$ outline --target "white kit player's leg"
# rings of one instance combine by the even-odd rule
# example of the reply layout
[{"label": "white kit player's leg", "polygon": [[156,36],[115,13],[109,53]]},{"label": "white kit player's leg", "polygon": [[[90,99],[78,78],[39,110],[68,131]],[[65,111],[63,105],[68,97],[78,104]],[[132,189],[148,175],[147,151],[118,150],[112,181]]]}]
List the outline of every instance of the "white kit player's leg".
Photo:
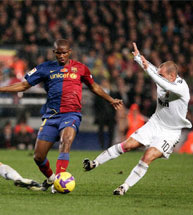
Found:
[{"label": "white kit player's leg", "polygon": [[138,182],[146,173],[149,166],[144,162],[140,160],[138,164],[134,167],[127,179],[125,180],[124,184],[120,185],[117,189],[115,189],[113,194],[116,195],[124,195],[127,190]]},{"label": "white kit player's leg", "polygon": [[114,159],[118,157],[125,152],[123,150],[121,144],[117,144],[115,145],[114,145],[103,152],[98,156],[93,161],[88,159],[84,159],[83,164],[83,168],[87,171],[91,170],[108,161]]},{"label": "white kit player's leg", "polygon": [[23,179],[21,175],[15,170],[9,166],[1,163],[0,166],[0,176],[4,177],[5,179],[10,180],[16,181],[17,180],[21,180]]},{"label": "white kit player's leg", "polygon": [[36,187],[40,187],[40,184],[30,179],[23,178],[18,172],[8,165],[0,163],[0,176],[1,176],[6,179],[9,180],[11,180],[15,182],[13,183],[17,186],[21,187],[25,187],[29,189]]},{"label": "white kit player's leg", "polygon": [[94,161],[98,163],[100,165],[110,160],[114,159],[118,157],[122,154],[124,153],[122,148],[121,145],[122,144],[118,144],[114,145],[103,152],[98,156],[96,158]]}]

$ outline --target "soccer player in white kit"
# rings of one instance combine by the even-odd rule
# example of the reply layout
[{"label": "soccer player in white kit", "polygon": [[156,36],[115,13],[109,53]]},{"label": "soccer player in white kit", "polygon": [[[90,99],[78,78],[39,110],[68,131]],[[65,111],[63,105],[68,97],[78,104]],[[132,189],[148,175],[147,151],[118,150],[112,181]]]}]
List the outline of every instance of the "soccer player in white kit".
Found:
[{"label": "soccer player in white kit", "polygon": [[4,164],[0,162],[0,176],[1,176],[6,179],[9,180],[11,180],[15,182],[13,183],[17,186],[21,187],[25,187],[29,189],[34,190],[38,189],[41,185],[35,181],[34,181],[31,179],[24,178],[14,169],[8,165]]},{"label": "soccer player in white kit", "polygon": [[157,106],[156,110],[147,123],[136,131],[126,140],[109,148],[103,152],[94,160],[84,159],[83,164],[83,168],[87,171],[91,170],[108,161],[116,158],[120,155],[131,150],[144,146],[147,148],[139,162],[133,169],[124,183],[114,190],[113,195],[123,195],[145,175],[151,162],[156,159],[163,157],[168,159],[175,146],[179,141],[182,128],[191,128],[191,123],[186,118],[188,108],[188,104],[190,97],[188,85],[183,79],[178,76],[178,69],[176,64],[172,61],[168,61],[162,64],[157,68],[149,62],[142,56],[140,54],[135,43],[133,43],[134,49],[133,56],[134,54],[134,59],[147,73],[157,85]]}]

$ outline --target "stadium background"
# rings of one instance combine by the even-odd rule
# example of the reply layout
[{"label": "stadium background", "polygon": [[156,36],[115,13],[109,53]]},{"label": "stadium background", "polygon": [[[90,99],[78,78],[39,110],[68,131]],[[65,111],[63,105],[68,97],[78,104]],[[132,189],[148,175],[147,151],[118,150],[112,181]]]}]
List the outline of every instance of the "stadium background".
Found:
[{"label": "stadium background", "polygon": [[[53,43],[56,39],[67,38],[72,43],[73,53],[73,58],[86,64],[90,69],[96,82],[106,87],[110,85],[112,93],[123,100],[125,105],[124,109],[110,116],[115,121],[113,143],[124,140],[128,127],[127,115],[132,104],[137,102],[140,112],[147,118],[154,112],[156,103],[155,86],[149,78],[134,62],[131,54],[133,41],[137,42],[139,49],[151,62],[157,66],[162,62],[168,60],[173,60],[179,65],[179,73],[189,84],[191,95],[188,116],[189,120],[193,123],[193,56],[192,30],[193,18],[193,1],[147,1],[143,0],[137,1],[61,1],[54,0],[46,1],[36,1],[28,0],[24,1],[2,0],[0,6],[0,86],[21,81],[26,72],[42,62],[53,59],[52,48]],[[24,93],[12,94],[0,94],[0,107],[1,129],[0,147],[12,148],[23,142],[34,144],[35,136],[41,122],[39,110],[41,106],[45,101],[45,93],[39,85]],[[101,149],[97,133],[98,127],[98,117],[104,119],[111,110],[108,105],[97,100],[84,85],[83,94],[83,119],[79,135],[72,148],[77,149]],[[29,127],[25,129],[26,134],[20,133],[21,127],[19,121],[25,121]],[[182,143],[190,131],[184,129]],[[105,127],[105,135],[106,147],[108,143],[108,133]],[[96,114],[100,112],[100,117]]]}]

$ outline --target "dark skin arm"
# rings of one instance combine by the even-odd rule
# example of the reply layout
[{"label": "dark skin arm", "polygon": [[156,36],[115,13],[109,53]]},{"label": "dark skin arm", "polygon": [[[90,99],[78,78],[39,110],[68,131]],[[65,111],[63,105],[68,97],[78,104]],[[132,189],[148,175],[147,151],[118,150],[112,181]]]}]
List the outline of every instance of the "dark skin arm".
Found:
[{"label": "dark skin arm", "polygon": [[0,87],[0,92],[21,92],[25,91],[30,88],[31,88],[31,86],[27,81],[23,81],[23,82],[16,83],[8,86]]},{"label": "dark skin arm", "polygon": [[111,96],[104,92],[104,91],[95,81],[93,84],[89,86],[89,89],[95,94],[101,97],[110,103],[115,109],[116,110],[120,109],[122,107],[123,103],[123,101],[121,100],[112,98]]}]

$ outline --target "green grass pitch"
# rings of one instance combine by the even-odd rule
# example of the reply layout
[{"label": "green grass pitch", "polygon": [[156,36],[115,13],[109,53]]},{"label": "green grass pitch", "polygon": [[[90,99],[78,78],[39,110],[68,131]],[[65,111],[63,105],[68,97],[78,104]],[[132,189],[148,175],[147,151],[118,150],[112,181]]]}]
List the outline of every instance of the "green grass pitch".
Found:
[{"label": "green grass pitch", "polygon": [[[0,177],[0,214],[3,215],[68,215],[120,215],[124,214],[139,215],[189,215],[193,214],[193,155],[186,155],[172,154],[169,160],[160,159],[154,162],[150,167],[144,178],[123,196],[113,196],[112,191],[124,181],[133,167],[135,166],[142,155],[142,152],[133,152],[127,153],[114,160],[107,163],[90,172],[84,172],[82,166],[82,160],[86,157],[93,159],[100,151],[72,151],[70,155],[70,164],[68,170],[76,178],[76,186],[74,191],[69,194],[51,194],[50,190],[45,192],[41,191],[31,191],[24,188],[15,187],[12,181],[8,181]],[[40,182],[44,181],[44,176],[40,173],[33,160],[32,151],[22,151],[0,150],[0,161],[9,165],[16,169],[23,177],[32,178]],[[58,152],[53,150],[49,152],[48,157],[52,168],[55,169],[55,164]]]}]

